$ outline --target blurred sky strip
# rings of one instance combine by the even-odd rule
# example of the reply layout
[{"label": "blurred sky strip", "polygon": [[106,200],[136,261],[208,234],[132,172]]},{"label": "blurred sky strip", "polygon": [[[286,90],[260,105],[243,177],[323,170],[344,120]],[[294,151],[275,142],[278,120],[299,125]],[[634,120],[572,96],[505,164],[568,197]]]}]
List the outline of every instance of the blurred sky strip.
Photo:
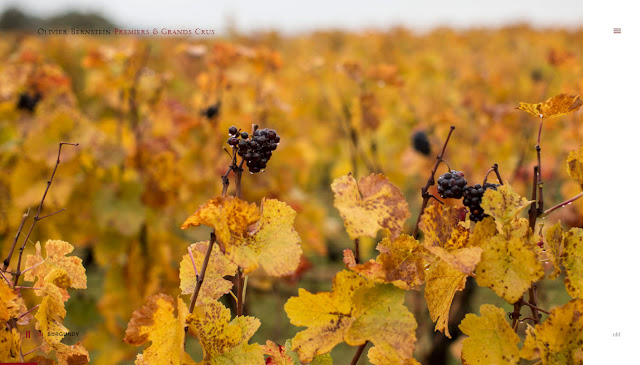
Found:
[{"label": "blurred sky strip", "polygon": [[363,29],[386,29],[396,26],[403,26],[418,31],[427,31],[436,27],[445,26],[457,28],[482,27],[497,27],[510,24],[525,23],[540,27],[553,27],[576,28],[582,26],[583,5],[581,0],[540,0],[534,1],[492,0],[398,0],[394,1],[382,0],[359,1],[337,0],[311,1],[281,0],[258,1],[240,0],[184,0],[174,1],[118,0],[101,1],[89,0],[0,0],[0,13],[9,8],[15,7],[31,15],[49,17],[70,11],[99,12],[114,23],[130,29],[161,27],[177,29],[181,27],[214,29],[221,34],[231,28],[243,32],[274,30],[286,33],[295,33],[326,29],[358,30]]}]

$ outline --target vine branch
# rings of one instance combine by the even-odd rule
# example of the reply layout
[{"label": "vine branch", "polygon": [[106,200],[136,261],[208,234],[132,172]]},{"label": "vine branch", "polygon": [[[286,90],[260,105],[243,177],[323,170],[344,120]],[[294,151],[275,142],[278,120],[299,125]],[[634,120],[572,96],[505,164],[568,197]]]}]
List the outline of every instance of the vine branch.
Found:
[{"label": "vine branch", "polygon": [[440,153],[437,157],[436,162],[429,178],[426,184],[421,189],[423,199],[420,211],[415,225],[413,231],[412,235],[415,239],[417,237],[419,224],[421,218],[430,198],[433,197],[428,191],[429,187],[435,185],[435,174],[438,168],[440,163],[443,161],[443,157],[447,146],[455,126],[451,126],[448,135]]},{"label": "vine branch", "polygon": [[[56,163],[53,170],[50,178],[47,182],[47,186],[44,192],[35,216],[28,232],[19,250],[18,262],[17,264],[16,273],[13,286],[16,287],[18,283],[21,273],[20,269],[23,252],[25,247],[34,228],[38,221],[52,215],[52,213],[42,217],[40,216],[47,194],[52,184],[55,174],[60,163],[60,157],[63,145],[69,145],[77,147],[80,144],[74,143],[60,142],[59,147]],[[7,267],[11,259],[10,256],[8,259]]]}]

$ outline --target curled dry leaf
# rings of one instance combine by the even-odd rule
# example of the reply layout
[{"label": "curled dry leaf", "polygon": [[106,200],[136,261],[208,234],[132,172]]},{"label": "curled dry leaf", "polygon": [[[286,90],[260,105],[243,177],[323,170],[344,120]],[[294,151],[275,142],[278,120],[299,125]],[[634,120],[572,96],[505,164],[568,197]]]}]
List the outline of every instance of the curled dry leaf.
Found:
[{"label": "curled dry leaf", "polygon": [[392,239],[401,234],[405,220],[410,216],[408,205],[401,191],[382,174],[374,174],[361,178],[358,184],[350,174],[334,180],[331,186],[334,193],[334,205],[339,211],[350,238],[354,239],[362,236],[375,237],[381,228],[390,231]]},{"label": "curled dry leaf", "polygon": [[543,102],[535,104],[525,103],[521,102],[516,109],[522,110],[536,117],[545,118],[558,117],[578,110],[583,104],[582,99],[578,95],[559,94]]}]

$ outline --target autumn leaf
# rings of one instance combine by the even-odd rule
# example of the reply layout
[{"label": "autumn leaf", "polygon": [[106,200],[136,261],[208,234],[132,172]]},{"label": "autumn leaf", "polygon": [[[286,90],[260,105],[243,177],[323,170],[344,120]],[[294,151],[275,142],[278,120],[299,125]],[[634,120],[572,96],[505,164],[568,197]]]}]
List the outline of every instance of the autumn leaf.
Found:
[{"label": "autumn leaf", "polygon": [[534,104],[520,102],[519,105],[516,109],[522,110],[536,117],[545,118],[558,117],[578,110],[583,104],[582,99],[576,95],[560,94],[550,98],[545,102]]},{"label": "autumn leaf", "polygon": [[571,151],[568,156],[566,161],[567,167],[567,171],[570,177],[575,180],[579,182],[582,187],[583,183],[583,148],[582,146],[577,150]]},{"label": "autumn leaf", "polygon": [[43,289],[41,290],[44,297],[41,302],[35,317],[37,321],[36,328],[42,332],[44,340],[51,345],[58,343],[64,338],[64,334],[69,331],[62,323],[66,315],[66,311],[64,307],[64,302],[63,295],[57,286],[51,283],[45,283]]},{"label": "autumn leaf", "polygon": [[7,322],[11,318],[18,318],[22,313],[26,312],[26,307],[22,298],[15,291],[10,288],[4,280],[0,280],[0,323]]},{"label": "autumn leaf", "polygon": [[[40,241],[35,244],[36,251],[34,255],[27,255],[25,262],[27,268],[40,264],[40,265],[24,273],[24,279],[27,281],[36,281],[34,288],[43,288],[46,281],[45,278],[50,272],[56,269],[63,269],[68,275],[70,282],[70,287],[76,289],[86,289],[87,285],[87,281],[85,269],[82,265],[82,259],[76,256],[66,256],[74,250],[73,246],[67,242],[59,240],[48,240],[45,244],[45,249],[47,254],[46,258],[43,258],[41,248]],[[66,301],[69,295],[65,288],[60,288]],[[44,291],[36,290],[37,295],[41,295]]]},{"label": "autumn leaf", "polygon": [[52,348],[56,353],[56,360],[58,365],[84,365],[89,364],[90,360],[89,354],[87,350],[77,342],[75,345],[68,345],[61,343],[53,343],[46,349],[43,350],[48,353]]},{"label": "autumn leaf", "polygon": [[428,269],[426,276],[425,297],[428,307],[430,316],[435,325],[434,330],[443,332],[447,337],[451,338],[448,326],[449,314],[452,301],[456,292],[464,289],[466,281],[467,275],[454,268],[446,262],[442,261]]},{"label": "autumn leaf", "polygon": [[220,250],[237,265],[243,268],[246,274],[262,266],[269,275],[276,276],[282,276],[292,273],[298,266],[302,252],[300,245],[300,238],[293,226],[296,212],[286,204],[275,199],[263,199],[261,209],[256,206],[234,197],[218,197],[212,199],[186,220],[182,225],[182,229],[203,224],[214,228],[219,242]]},{"label": "autumn leaf", "polygon": [[515,303],[530,286],[544,276],[544,271],[533,248],[534,244],[539,241],[538,236],[530,233],[527,219],[521,218],[514,221],[508,226],[504,226],[504,232],[495,236],[483,246],[481,260],[476,269],[476,280],[478,285],[491,288],[494,292],[510,303]]},{"label": "autumn leaf", "polygon": [[0,361],[5,362],[17,363],[20,358],[21,335],[15,327],[9,331],[6,327],[1,329],[0,330]]},{"label": "autumn leaf", "polygon": [[378,283],[391,283],[402,289],[418,289],[419,286],[424,283],[425,275],[425,269],[428,265],[426,249],[415,239],[411,236],[403,234],[392,241],[389,237],[385,238],[378,244],[376,248],[380,253],[375,260],[371,260],[362,264],[356,264],[353,254],[350,250],[345,250],[345,262],[348,268]]},{"label": "autumn leaf", "polygon": [[403,304],[404,298],[404,291],[390,284],[375,284],[353,272],[341,271],[334,277],[332,291],[312,294],[303,289],[299,289],[299,296],[290,298],[284,307],[293,325],[310,327],[298,333],[292,340],[292,349],[297,352],[303,363],[311,361],[313,357],[330,352],[335,346],[343,341],[352,346],[358,346],[369,340],[382,351],[395,359],[406,359],[411,357],[415,341],[415,331],[417,324],[413,316]]},{"label": "autumn leaf", "polygon": [[451,338],[448,326],[449,313],[452,301],[456,292],[464,289],[467,276],[473,274],[473,270],[481,259],[482,248],[475,246],[470,248],[469,231],[460,224],[461,220],[465,216],[463,207],[452,207],[444,209],[438,204],[427,207],[420,221],[419,226],[424,233],[424,245],[431,256],[432,263],[426,274],[425,298],[428,306],[430,317],[435,323],[435,329],[444,333],[447,337]]},{"label": "autumn leaf", "polygon": [[[151,345],[144,350],[142,355],[146,364],[153,365],[169,364],[174,365],[180,365],[190,356],[183,351],[186,321],[188,310],[185,303],[179,297],[177,300],[165,294],[157,294],[147,298],[144,306],[134,312],[126,330],[124,341],[136,347],[151,341]],[[177,316],[173,315],[177,310]]]},{"label": "autumn leaf", "polygon": [[[265,362],[266,365],[303,365],[296,352],[292,350],[291,340],[287,340],[284,345],[278,345],[271,341],[267,340],[265,345],[261,346],[264,354],[269,355]],[[333,361],[329,353],[323,355],[317,356],[307,365],[332,365]]]},{"label": "autumn leaf", "polygon": [[520,340],[519,336],[515,333],[505,318],[506,315],[503,309],[494,306],[489,304],[485,304],[480,307],[480,316],[471,313],[466,315],[459,326],[460,330],[469,337],[463,340],[462,345],[462,360],[463,364],[476,364],[480,365],[489,364],[518,364],[520,359],[518,344]]},{"label": "autumn leaf", "polygon": [[[230,291],[233,287],[233,283],[223,278],[226,276],[234,275],[238,267],[228,259],[220,250],[218,245],[214,242],[212,247],[205,277],[200,289],[200,293],[196,301],[197,306],[203,305],[210,301],[214,301]],[[183,294],[193,294],[196,284],[196,274],[193,263],[190,256],[185,254],[180,264],[180,288]],[[198,242],[190,245],[190,247],[197,270],[201,270],[206,254],[209,242]]]},{"label": "autumn leaf", "polygon": [[205,225],[215,229],[217,238],[220,243],[221,249],[227,246],[232,245],[237,241],[242,242],[247,234],[248,227],[260,219],[260,213],[258,208],[255,204],[247,202],[235,197],[225,196],[220,196],[209,200],[204,204],[181,225],[181,229],[185,229],[193,226]]},{"label": "autumn leaf", "polygon": [[204,358],[200,364],[205,365],[261,365],[265,363],[261,347],[257,344],[248,344],[249,339],[254,335],[260,325],[260,321],[256,318],[244,316],[237,317],[229,323],[231,317],[229,309],[219,302],[213,301],[205,305],[203,316],[196,313],[190,314],[186,321],[192,331],[196,333],[204,352]]},{"label": "autumn leaf", "polygon": [[243,245],[233,245],[225,246],[225,252],[235,263],[244,268],[244,273],[249,273],[260,266],[270,275],[279,277],[293,273],[299,265],[302,250],[300,246],[300,237],[293,227],[296,212],[285,203],[274,199],[262,199],[260,220],[250,229],[248,237]]},{"label": "autumn leaf", "polygon": [[566,270],[565,285],[569,294],[575,298],[583,298],[583,229],[574,227],[564,235],[564,251],[562,254],[562,263]]},{"label": "autumn leaf", "polygon": [[557,224],[551,227],[546,231],[545,236],[546,242],[549,248],[546,252],[550,262],[554,265],[554,271],[550,274],[548,276],[549,279],[555,279],[561,272],[561,257],[564,250],[563,237],[563,232],[562,225],[559,221]]},{"label": "autumn leaf", "polygon": [[401,191],[384,176],[380,174],[374,174],[361,178],[358,184],[351,174],[335,179],[331,186],[334,193],[334,206],[338,209],[343,220],[349,237],[353,239],[363,236],[376,237],[378,231],[384,229],[389,231],[392,239],[401,234],[405,220],[410,216],[408,205]]},{"label": "autumn leaf", "polygon": [[549,365],[582,364],[583,334],[583,304],[582,299],[574,299],[561,307],[552,309],[548,318],[541,324],[539,324],[534,327],[528,326],[526,332],[526,338],[520,354],[523,358],[531,360],[540,358],[543,365]]},{"label": "autumn leaf", "polygon": [[505,184],[498,187],[497,190],[488,189],[486,190],[482,199],[481,206],[484,210],[485,214],[489,215],[504,224],[508,224],[517,217],[520,212],[534,202],[522,197],[515,192],[507,182]]},{"label": "autumn leaf", "polygon": [[466,246],[469,235],[468,230],[458,223],[464,215],[465,207],[450,207],[443,210],[442,206],[437,203],[426,208],[419,223],[419,227],[424,234],[424,243],[425,247],[440,247],[447,250],[462,248]]}]

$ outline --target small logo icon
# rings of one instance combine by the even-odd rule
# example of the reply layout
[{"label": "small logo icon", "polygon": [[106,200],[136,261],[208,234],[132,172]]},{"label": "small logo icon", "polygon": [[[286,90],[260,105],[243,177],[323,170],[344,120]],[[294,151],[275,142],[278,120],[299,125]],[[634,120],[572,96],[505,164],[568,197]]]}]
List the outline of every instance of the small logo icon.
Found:
[{"label": "small logo icon", "polygon": [[616,34],[621,34],[621,28],[613,28],[613,33]]}]

